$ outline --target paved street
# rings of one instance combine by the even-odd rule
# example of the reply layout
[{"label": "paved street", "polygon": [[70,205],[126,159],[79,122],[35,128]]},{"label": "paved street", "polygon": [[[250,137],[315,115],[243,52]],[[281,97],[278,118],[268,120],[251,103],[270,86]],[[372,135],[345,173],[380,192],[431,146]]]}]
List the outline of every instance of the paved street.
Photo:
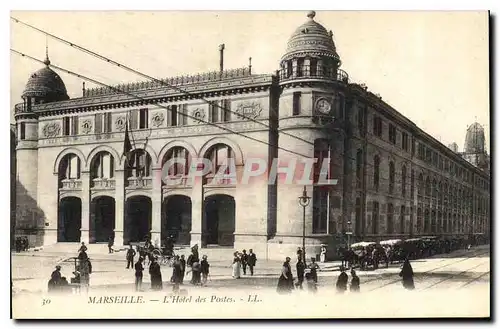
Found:
[{"label": "paved street", "polygon": [[[268,317],[283,316],[295,310],[290,316],[349,316],[370,317],[403,315],[408,316],[489,316],[490,255],[489,246],[478,246],[469,251],[460,250],[452,253],[414,261],[412,263],[417,294],[403,289],[399,275],[400,263],[376,270],[357,271],[361,281],[361,295],[348,294],[339,296],[334,289],[338,273],[338,263],[322,264],[323,271],[319,272],[318,293],[313,297],[305,291],[297,291],[290,296],[283,297],[276,294],[275,289],[280,271],[281,261],[260,261],[253,277],[245,276],[238,280],[231,278],[230,262],[217,259],[222,253],[212,252],[210,280],[206,287],[194,287],[190,285],[188,275],[183,288],[188,296],[204,296],[219,301],[218,308],[202,307],[196,308],[198,316],[215,317],[222,312],[226,316],[249,313]],[[48,252],[13,254],[14,311],[21,317],[27,314],[37,317],[61,316],[61,310],[72,311],[65,316],[82,316],[80,312],[83,308],[87,317],[115,316],[122,317],[165,317],[153,306],[144,310],[129,304],[107,305],[105,314],[93,304],[88,304],[86,296],[48,296],[46,291],[47,281],[54,267],[64,257]],[[136,295],[133,284],[135,272],[125,269],[124,253],[117,253],[112,255],[96,254],[93,258],[93,271],[89,296]],[[170,282],[171,269],[165,266],[162,269],[164,288],[161,292],[150,292],[149,274],[144,277],[144,292],[138,293],[150,303],[160,303],[171,294]],[[245,301],[247,311],[240,311],[231,303],[226,306],[224,298]],[[175,308],[175,315],[181,317],[194,316],[177,304],[169,306]],[[71,277],[71,266],[61,262],[63,275]],[[250,295],[258,295],[265,303],[246,302]],[[78,310],[67,308],[68,298],[76,303]],[[47,298],[52,300],[52,310],[41,302]],[[135,307],[123,315],[123,307]]]}]

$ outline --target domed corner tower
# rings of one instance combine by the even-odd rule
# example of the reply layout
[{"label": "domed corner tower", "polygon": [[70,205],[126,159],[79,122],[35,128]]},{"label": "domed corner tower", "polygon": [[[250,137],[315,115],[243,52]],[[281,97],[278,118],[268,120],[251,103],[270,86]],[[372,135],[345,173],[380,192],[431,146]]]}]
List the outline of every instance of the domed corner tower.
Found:
[{"label": "domed corner tower", "polygon": [[16,211],[16,223],[23,225],[34,225],[34,220],[41,221],[38,217],[37,203],[38,181],[38,116],[35,110],[36,105],[46,103],[61,101],[69,99],[67,94],[65,85],[59,75],[49,68],[50,62],[48,54],[44,62],[45,66],[31,75],[22,94],[23,103],[17,104],[15,108],[16,133],[17,137],[16,156],[16,172],[17,176],[16,193],[17,210]]},{"label": "domed corner tower", "polygon": [[[285,53],[280,60],[279,81],[281,92],[279,103],[279,144],[278,156],[280,163],[296,161],[294,184],[287,184],[279,179],[277,190],[277,221],[275,237],[269,241],[269,258],[276,258],[274,254],[282,256],[284,252],[293,255],[302,244],[303,226],[303,208],[298,202],[305,184],[310,203],[305,208],[305,242],[307,259],[318,254],[323,243],[327,244],[333,251],[332,240],[342,227],[342,199],[344,139],[343,125],[345,114],[346,91],[349,83],[347,74],[340,69],[341,63],[333,38],[333,33],[315,20],[316,13],[312,11],[307,14],[307,21],[298,27],[289,38]],[[330,179],[338,179],[337,186],[319,186],[313,182],[298,182],[302,177],[305,167],[303,157],[317,159],[318,163],[313,170],[316,174],[320,171],[324,158],[330,158]]]},{"label": "domed corner tower", "polygon": [[464,146],[464,155],[465,159],[474,165],[483,169],[488,167],[487,160],[487,153],[485,147],[485,135],[484,128],[478,123],[476,122],[468,127],[466,134]]}]

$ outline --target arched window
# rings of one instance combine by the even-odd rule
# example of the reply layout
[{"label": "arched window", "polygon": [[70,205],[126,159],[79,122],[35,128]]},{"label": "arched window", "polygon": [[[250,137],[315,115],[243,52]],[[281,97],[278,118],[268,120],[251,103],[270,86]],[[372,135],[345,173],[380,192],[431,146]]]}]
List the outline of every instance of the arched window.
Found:
[{"label": "arched window", "polygon": [[406,177],[407,175],[406,170],[406,166],[404,165],[403,164],[401,173],[402,179],[401,183],[402,195],[404,197],[406,197]]},{"label": "arched window", "polygon": [[417,192],[418,196],[423,196],[424,194],[424,180],[422,172],[419,176],[418,180],[418,184],[417,188],[418,190]]},{"label": "arched window", "polygon": [[424,233],[429,233],[430,231],[430,213],[429,209],[425,209],[424,218]]},{"label": "arched window", "polygon": [[125,164],[127,172],[127,177],[151,177],[152,173],[152,168],[151,163],[152,161],[150,156],[144,149],[138,149],[131,152]]},{"label": "arched window", "polygon": [[441,205],[442,205],[443,201],[443,186],[441,180],[438,184],[437,193],[438,191],[438,204]]},{"label": "arched window", "polygon": [[390,202],[387,206],[387,234],[392,234],[394,230],[394,223],[393,216],[394,208],[392,204]]},{"label": "arched window", "polygon": [[378,155],[375,155],[374,158],[374,166],[373,185],[376,191],[377,190],[379,189],[380,167],[380,159]]},{"label": "arched window", "polygon": [[417,233],[422,233],[423,225],[423,219],[422,210],[423,209],[419,208],[417,210]]},{"label": "arched window", "polygon": [[71,153],[64,156],[64,157],[61,161],[59,168],[59,172],[60,178],[65,179],[80,179],[81,169],[81,161],[77,155]]},{"label": "arched window", "polygon": [[436,179],[433,179],[432,184],[432,197],[434,200],[437,199],[437,193],[438,195],[437,187],[437,183]]},{"label": "arched window", "polygon": [[105,178],[106,179],[114,177],[114,158],[110,153],[106,152],[99,152],[92,161],[91,170],[91,179],[101,179]]},{"label": "arched window", "polygon": [[168,165],[169,167],[164,169],[166,169],[165,175],[166,174],[169,176],[176,176],[180,175],[183,176],[188,174],[190,168],[191,160],[189,152],[183,147],[173,147],[164,155],[162,166]]},{"label": "arched window", "polygon": [[430,178],[428,177],[426,177],[425,184],[425,195],[426,197],[430,197],[431,195],[431,185]]},{"label": "arched window", "polygon": [[379,203],[377,202],[373,202],[372,219],[372,234],[378,234],[379,222]]},{"label": "arched window", "polygon": [[389,164],[389,193],[392,194],[394,193],[394,189],[395,173],[395,167],[393,162],[391,161]]},{"label": "arched window", "polygon": [[363,154],[363,153],[361,149],[358,149],[356,155],[356,186],[357,188],[361,188],[362,186],[362,164],[363,158],[362,160]]},{"label": "arched window", "polygon": [[400,230],[400,234],[404,234],[405,232],[405,221],[406,209],[404,205],[402,206],[401,207],[400,218],[400,222],[399,226]]},{"label": "arched window", "polygon": [[[316,139],[314,142],[314,156],[317,161],[314,165],[313,183],[317,183],[319,181],[320,175],[325,161],[329,161],[329,142],[323,139]],[[330,166],[331,168],[331,162],[328,162],[328,171],[326,174],[326,179],[329,179],[331,175]],[[325,176],[323,174],[323,179]]]}]

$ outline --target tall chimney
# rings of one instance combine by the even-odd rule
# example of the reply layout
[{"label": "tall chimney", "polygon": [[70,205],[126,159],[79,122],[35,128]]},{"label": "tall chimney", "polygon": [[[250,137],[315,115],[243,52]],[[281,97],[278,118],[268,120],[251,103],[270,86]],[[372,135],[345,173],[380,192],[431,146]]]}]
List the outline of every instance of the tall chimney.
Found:
[{"label": "tall chimney", "polygon": [[224,69],[224,52],[225,46],[226,45],[223,44],[219,45],[220,57],[220,72],[222,75],[222,73]]}]

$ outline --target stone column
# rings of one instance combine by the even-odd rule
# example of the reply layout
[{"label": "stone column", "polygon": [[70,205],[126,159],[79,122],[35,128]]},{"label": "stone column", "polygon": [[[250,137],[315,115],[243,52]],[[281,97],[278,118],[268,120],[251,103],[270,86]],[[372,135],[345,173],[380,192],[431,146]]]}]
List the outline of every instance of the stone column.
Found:
[{"label": "stone column", "polygon": [[153,245],[161,246],[161,218],[162,196],[162,175],[161,168],[153,168],[152,173],[152,179],[153,177],[152,186],[152,193],[151,197],[152,205],[152,213],[151,232],[150,232]]},{"label": "stone column", "polygon": [[202,244],[203,220],[204,215],[203,204],[204,201],[202,179],[197,179],[193,181],[193,186],[191,198],[192,209],[191,218],[192,222],[191,229],[191,245],[198,244],[201,248]]},{"label": "stone column", "polygon": [[82,205],[81,210],[81,236],[80,241],[89,244],[90,240],[90,231],[89,233],[90,225],[90,172],[81,172],[82,191],[82,195],[81,200]]},{"label": "stone column", "polygon": [[115,172],[115,227],[114,232],[115,234],[114,243],[116,247],[124,245],[124,224],[125,198],[124,173],[123,169],[119,170],[118,168]]}]

